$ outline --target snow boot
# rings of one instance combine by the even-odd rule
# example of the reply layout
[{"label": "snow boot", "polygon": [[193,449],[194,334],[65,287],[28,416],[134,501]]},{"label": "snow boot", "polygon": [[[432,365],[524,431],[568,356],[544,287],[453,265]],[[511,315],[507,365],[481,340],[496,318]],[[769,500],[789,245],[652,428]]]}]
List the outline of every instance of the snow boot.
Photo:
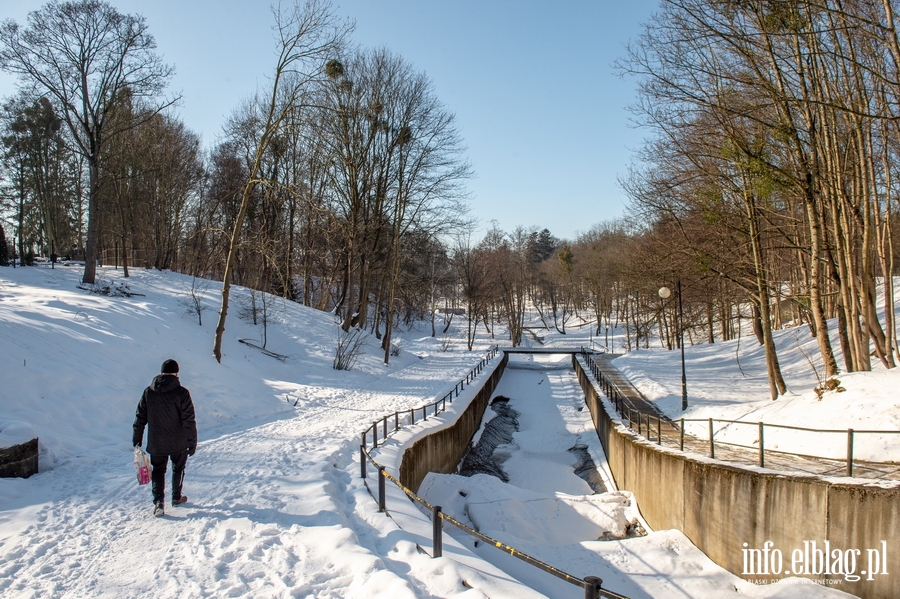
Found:
[{"label": "snow boot", "polygon": [[157,517],[161,517],[165,515],[164,502],[160,501],[154,504],[153,512],[153,516]]},{"label": "snow boot", "polygon": [[188,500],[187,496],[183,495],[182,495],[177,499],[173,499],[171,503],[174,506],[180,505],[186,503]]}]

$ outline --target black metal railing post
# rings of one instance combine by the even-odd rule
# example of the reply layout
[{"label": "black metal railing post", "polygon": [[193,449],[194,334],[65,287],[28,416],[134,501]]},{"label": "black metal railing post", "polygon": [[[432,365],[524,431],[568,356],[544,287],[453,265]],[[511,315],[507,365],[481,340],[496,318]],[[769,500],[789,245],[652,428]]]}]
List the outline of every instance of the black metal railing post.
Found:
[{"label": "black metal railing post", "polygon": [[759,466],[764,469],[765,466],[764,443],[764,423],[759,421],[758,426],[758,435],[759,457]]},{"label": "black metal railing post", "polygon": [[594,576],[588,576],[584,578],[584,599],[599,599],[599,592],[602,587],[602,579]]},{"label": "black metal railing post", "polygon": [[846,470],[848,478],[853,476],[853,461],[854,429],[850,428],[847,432],[847,461]]},{"label": "black metal railing post", "polygon": [[441,506],[432,506],[433,536],[433,558],[437,558],[442,557],[442,520],[441,516],[442,508]]},{"label": "black metal railing post", "polygon": [[365,479],[367,476],[366,462],[365,439],[365,434],[363,434],[363,444],[360,445],[360,468],[361,478]]},{"label": "black metal railing post", "polygon": [[378,503],[379,509],[378,511],[382,513],[386,511],[386,484],[385,469],[383,466],[379,466],[378,479],[379,477],[378,486]]},{"label": "black metal railing post", "polygon": [[685,430],[685,422],[684,418],[681,418],[680,423],[680,451],[684,452]]}]

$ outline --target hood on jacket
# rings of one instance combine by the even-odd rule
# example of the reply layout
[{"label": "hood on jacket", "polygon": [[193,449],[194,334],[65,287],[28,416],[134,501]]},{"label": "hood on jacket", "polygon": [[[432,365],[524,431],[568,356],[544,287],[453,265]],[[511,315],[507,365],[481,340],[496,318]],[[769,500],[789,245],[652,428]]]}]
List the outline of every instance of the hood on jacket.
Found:
[{"label": "hood on jacket", "polygon": [[180,382],[178,377],[172,374],[160,374],[153,378],[150,388],[153,392],[163,393],[172,391],[180,387]]}]

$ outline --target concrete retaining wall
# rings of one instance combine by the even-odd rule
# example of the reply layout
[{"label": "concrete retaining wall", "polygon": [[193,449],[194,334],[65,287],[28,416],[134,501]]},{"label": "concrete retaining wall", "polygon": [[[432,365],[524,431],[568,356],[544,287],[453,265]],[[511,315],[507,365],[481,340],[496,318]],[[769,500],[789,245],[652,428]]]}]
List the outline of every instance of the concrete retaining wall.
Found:
[{"label": "concrete retaining wall", "polygon": [[[659,447],[615,423],[604,408],[588,372],[584,370],[575,355],[572,361],[617,485],[634,493],[643,516],[653,529],[679,529],[715,562],[746,580],[771,581],[794,575],[812,579],[867,599],[897,599],[900,595],[900,485],[774,473],[766,470],[741,467]],[[822,563],[828,549],[828,567]]]},{"label": "concrete retaining wall", "polygon": [[19,477],[27,478],[33,474],[37,473],[39,468],[38,455],[38,439],[36,438],[24,443],[6,448],[0,448],[0,477],[6,478]]},{"label": "concrete retaining wall", "polygon": [[399,478],[403,485],[415,491],[429,472],[448,474],[456,472],[459,464],[468,450],[471,439],[480,427],[482,418],[491,396],[504,372],[509,357],[505,352],[500,362],[466,409],[452,426],[439,430],[420,439],[404,451],[400,467]]}]

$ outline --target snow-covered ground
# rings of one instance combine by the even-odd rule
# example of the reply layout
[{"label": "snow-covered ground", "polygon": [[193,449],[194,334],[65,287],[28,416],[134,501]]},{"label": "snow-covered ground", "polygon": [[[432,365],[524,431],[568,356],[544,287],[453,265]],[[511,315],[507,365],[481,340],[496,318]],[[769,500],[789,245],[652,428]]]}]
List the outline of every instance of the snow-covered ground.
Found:
[{"label": "snow-covered ground", "polygon": [[[856,459],[900,463],[900,383],[900,367],[888,370],[873,356],[873,372],[841,373],[838,378],[843,391],[826,391],[820,400],[814,390],[823,372],[815,339],[805,325],[774,332],[778,357],[789,392],[774,401],[769,396],[764,350],[752,335],[737,340],[686,347],[685,368],[689,401],[688,411],[681,411],[681,371],[680,352],[655,349],[631,352],[613,362],[642,393],[671,418],[702,419],[712,418],[747,422],[716,427],[716,439],[751,446],[757,442],[757,422],[837,432],[817,433],[767,427],[765,431],[766,448],[803,454],[842,459],[847,455],[847,429],[854,429],[854,455]],[[832,343],[839,365],[844,365],[835,321],[829,321]],[[706,423],[693,423],[687,430],[702,438],[709,437]],[[874,434],[860,431],[896,431],[892,434]]]},{"label": "snow-covered ground", "polygon": [[[430,522],[394,488],[390,501],[391,519],[380,513],[359,473],[358,446],[360,432],[381,415],[431,402],[453,388],[495,340],[483,334],[474,353],[463,351],[464,333],[449,353],[425,330],[403,332],[403,351],[386,367],[374,338],[351,372],[331,369],[338,329],[331,315],[279,300],[270,304],[267,349],[287,357],[279,361],[237,340],[261,340],[261,328],[236,317],[248,291],[235,289],[220,365],[211,355],[218,285],[208,285],[202,324],[184,308],[193,280],[174,273],[135,269],[125,282],[118,271],[102,268],[99,276],[128,286],[134,297],[102,297],[77,289],[80,269],[4,268],[0,270],[0,355],[4,356],[0,402],[0,443],[10,444],[34,431],[40,438],[41,473],[28,479],[0,479],[0,594],[4,597],[461,597],[581,597],[579,589],[544,586],[525,565],[446,534],[444,558],[434,560],[416,547],[430,548]],[[508,530],[510,544],[522,542],[556,566],[579,576],[599,574],[610,588],[638,597],[665,596],[709,598],[741,592],[750,597],[826,597],[842,595],[824,587],[789,584],[753,588],[717,567],[676,531],[656,531],[645,537],[596,542],[599,528],[615,538],[635,515],[627,492],[592,498],[580,479],[567,477],[569,434],[591,444],[595,456],[599,450],[583,411],[577,411],[578,390],[565,370],[526,371],[524,381],[501,393],[512,396],[537,385],[527,377],[544,377],[556,413],[523,410],[521,447],[542,447],[542,456],[513,452],[506,464],[513,485],[501,485],[491,477],[434,477],[428,490],[466,488],[468,497],[497,498],[466,511],[461,501],[443,503],[498,538]],[[184,506],[170,507],[164,519],[150,518],[149,489],[137,485],[132,467],[131,424],[139,396],[166,358],[175,358],[197,409],[200,444],[187,469]],[[643,352],[620,360],[631,373],[658,372],[660,386],[677,367],[673,352]],[[548,531],[535,515],[551,504],[572,518],[549,543],[538,542]],[[385,447],[380,459],[387,465],[416,430],[408,427]],[[706,376],[709,393],[734,387],[724,374],[714,371]],[[690,370],[689,382],[701,408],[701,373]],[[553,343],[577,344],[582,328]],[[659,360],[661,369],[638,367],[643,359]],[[533,483],[536,469],[554,488]],[[518,510],[524,518],[511,521],[510,510]],[[440,417],[418,426],[441,426]],[[555,430],[530,425],[553,423]],[[658,394],[664,403],[671,390]]]},{"label": "snow-covered ground", "polygon": [[[770,399],[764,352],[751,331],[746,320],[742,338],[724,342],[691,344],[686,334],[685,366],[689,408],[681,411],[681,352],[664,350],[656,337],[648,345],[626,353],[624,335],[618,333],[609,338],[592,336],[592,326],[574,317],[566,327],[567,335],[560,335],[535,327],[534,332],[543,339],[541,344],[526,335],[526,343],[535,346],[580,346],[622,355],[613,363],[644,396],[671,418],[734,420],[749,424],[716,425],[716,439],[751,446],[757,442],[759,423],[835,431],[831,433],[814,433],[770,427],[765,429],[765,447],[769,449],[840,459],[846,458],[847,430],[854,429],[854,459],[900,463],[900,393],[900,368],[886,370],[873,354],[871,372],[839,373],[841,391],[826,391],[820,400],[814,389],[824,380],[824,370],[815,339],[806,325],[774,331],[777,355],[789,391],[774,401]],[[829,322],[831,343],[839,368],[844,364],[835,319]],[[700,438],[708,438],[708,425],[704,422],[688,423],[686,429]],[[900,277],[895,277],[896,321],[900,323]],[[874,434],[863,431],[896,431],[892,434]],[[535,314],[531,324],[543,326]],[[878,300],[880,306],[882,289],[879,285]]]}]

